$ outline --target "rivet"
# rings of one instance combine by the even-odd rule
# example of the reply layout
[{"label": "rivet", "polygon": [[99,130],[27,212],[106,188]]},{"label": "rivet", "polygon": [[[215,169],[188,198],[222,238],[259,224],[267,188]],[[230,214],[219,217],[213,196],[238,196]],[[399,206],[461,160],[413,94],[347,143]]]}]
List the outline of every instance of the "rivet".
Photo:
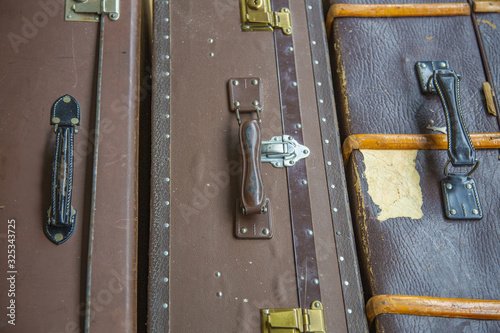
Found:
[{"label": "rivet", "polygon": [[164,18],[165,22],[169,22],[169,18],[165,18],[165,20]]},{"label": "rivet", "polygon": [[308,230],[307,233],[307,235],[313,235],[313,231],[312,230]]},{"label": "rivet", "polygon": [[324,101],[323,99],[319,99],[319,101],[321,104],[325,102]]},{"label": "rivet", "polygon": [[320,86],[323,84],[321,82],[317,82],[317,85]]},{"label": "rivet", "polygon": [[292,84],[295,88],[297,86],[297,82],[293,81]]},{"label": "rivet", "polygon": [[316,41],[313,40],[312,43],[314,45],[316,45]]},{"label": "rivet", "polygon": [[69,20],[72,16],[71,15],[67,15],[67,17]]},{"label": "rivet", "polygon": [[65,96],[63,99],[63,100],[65,103],[69,103],[71,100],[72,99],[68,96]]},{"label": "rivet", "polygon": [[170,138],[170,135],[168,134],[166,134],[166,138]]},{"label": "rivet", "polygon": [[309,150],[306,149],[302,152],[305,154],[309,154]]},{"label": "rivet", "polygon": [[337,208],[333,208],[333,211],[336,212],[339,210]]},{"label": "rivet", "polygon": [[320,61],[316,60],[315,59],[314,64],[318,65],[316,64],[319,64],[319,62]]},{"label": "rivet", "polygon": [[165,55],[166,60],[167,59],[170,59],[170,56],[169,55]]},{"label": "rivet", "polygon": [[334,186],[333,184],[329,186],[333,189],[335,188],[335,185]]},{"label": "rivet", "polygon": [[257,85],[258,84],[258,80],[256,79],[254,79],[251,81],[252,85]]},{"label": "rivet", "polygon": [[320,119],[324,122],[326,122],[326,118],[324,118]]},{"label": "rivet", "polygon": [[214,40],[211,38],[209,38],[208,41],[208,43],[213,43]]},{"label": "rivet", "polygon": [[292,140],[293,139],[292,136],[288,136],[288,140]]},{"label": "rivet", "polygon": [[471,184],[467,184],[466,187],[468,189],[472,189],[472,185]]},{"label": "rivet", "polygon": [[165,73],[166,76],[170,76],[170,73],[168,72]]},{"label": "rivet", "polygon": [[219,291],[217,294],[218,297],[222,297],[223,293],[222,295],[222,292]]},{"label": "rivet", "polygon": [[473,209],[472,212],[474,215],[478,215],[479,213],[480,212],[476,209]]},{"label": "rivet", "polygon": [[446,67],[446,63],[445,62],[441,62],[440,65],[440,67],[445,68]]},{"label": "rivet", "polygon": [[315,304],[314,304],[316,308],[319,308],[321,306],[320,302],[315,302]]},{"label": "rivet", "polygon": [[216,272],[215,275],[216,277],[220,277],[221,275],[221,273],[220,272]]},{"label": "rivet", "polygon": [[169,201],[167,201],[164,203],[168,206],[170,204]]},{"label": "rivet", "polygon": [[347,311],[347,313],[351,314],[352,313],[352,309],[348,308]]},{"label": "rivet", "polygon": [[344,285],[347,286],[349,285],[349,282],[348,281],[344,281]]},{"label": "rivet", "polygon": [[168,282],[168,278],[166,276],[163,280],[165,283]]},{"label": "rivet", "polygon": [[305,280],[305,277],[303,276],[301,276],[301,280]]},{"label": "rivet", "polygon": [[296,124],[296,128],[300,129],[302,126],[301,124]]},{"label": "rivet", "polygon": [[314,280],[313,278],[313,283],[317,285],[319,284],[319,281],[316,277]]},{"label": "rivet", "polygon": [[340,256],[339,259],[340,261],[344,261],[345,260],[343,256]]},{"label": "rivet", "polygon": [[259,101],[255,100],[253,102],[252,100],[252,104],[255,106],[258,106],[259,105]]},{"label": "rivet", "polygon": [[166,177],[168,178],[165,178],[166,183],[167,182],[170,182],[170,178]]},{"label": "rivet", "polygon": [[420,65],[422,68],[426,68],[427,67],[425,63],[421,63]]},{"label": "rivet", "polygon": [[451,209],[450,212],[451,215],[456,215],[456,213],[457,213],[455,209]]},{"label": "rivet", "polygon": [[283,11],[286,13],[290,12],[289,11],[289,9],[287,8],[283,8]]},{"label": "rivet", "polygon": [[305,180],[302,180],[302,184],[306,185],[308,183],[307,180],[303,179]]},{"label": "rivet", "polygon": [[382,304],[384,304],[384,305],[388,303],[384,300],[383,302],[382,300]]},{"label": "rivet", "polygon": [[310,5],[307,7],[310,11],[312,8],[312,6]]},{"label": "rivet", "polygon": [[336,234],[340,236],[341,234],[341,232],[340,231],[336,231]]},{"label": "rivet", "polygon": [[327,161],[327,165],[331,166],[332,164],[332,162],[331,161]]},{"label": "rivet", "polygon": [[328,141],[330,140],[326,139],[323,141],[328,144],[330,142]]},{"label": "rivet", "polygon": [[213,57],[214,55],[214,53],[212,51],[210,54],[210,57]]},{"label": "rivet", "polygon": [[267,309],[266,309],[262,311],[264,312],[263,313],[267,315],[268,314],[271,312]]},{"label": "rivet", "polygon": [[165,35],[164,37],[165,39],[169,39],[169,35]]},{"label": "rivet", "polygon": [[169,97],[171,96],[167,95],[164,97],[168,100],[171,98]]},{"label": "rivet", "polygon": [[165,4],[169,4],[169,1],[167,0],[165,2]]},{"label": "rivet", "polygon": [[248,230],[246,227],[242,227],[240,230],[240,234],[241,233],[245,234]]},{"label": "rivet", "polygon": [[451,190],[453,188],[451,184],[449,183],[447,183],[446,186],[447,189]]},{"label": "rivet", "polygon": [[164,251],[163,254],[164,256],[168,256],[168,251]]},{"label": "rivet", "polygon": [[165,302],[163,305],[163,309],[164,307],[166,309],[168,306],[167,302],[166,304]]},{"label": "rivet", "polygon": [[294,163],[295,165],[295,161],[291,160],[289,163],[293,165]]},{"label": "rivet", "polygon": [[170,116],[169,114],[166,114],[166,117],[167,119],[171,117]]},{"label": "rivet", "polygon": [[245,303],[248,303],[248,299],[244,298],[246,299],[243,299],[244,304]]},{"label": "rivet", "polygon": [[289,47],[289,51],[293,51],[294,50],[293,47]]},{"label": "rivet", "polygon": [[166,228],[170,227],[169,226],[169,223],[165,223],[164,226]]},{"label": "rivet", "polygon": [[54,235],[54,239],[57,243],[58,242],[62,241],[64,237],[62,233],[58,233]]},{"label": "rivet", "polygon": [[235,87],[236,86],[239,84],[239,81],[237,80],[233,80],[232,83]]},{"label": "rivet", "polygon": [[237,107],[240,106],[240,102],[236,101],[232,104],[235,104],[233,105]]},{"label": "rivet", "polygon": [[271,231],[267,228],[264,228],[262,231],[262,232],[264,235],[268,235],[270,232]]},{"label": "rivet", "polygon": [[292,32],[291,31],[290,27],[289,29],[288,27],[285,31],[288,33]]}]

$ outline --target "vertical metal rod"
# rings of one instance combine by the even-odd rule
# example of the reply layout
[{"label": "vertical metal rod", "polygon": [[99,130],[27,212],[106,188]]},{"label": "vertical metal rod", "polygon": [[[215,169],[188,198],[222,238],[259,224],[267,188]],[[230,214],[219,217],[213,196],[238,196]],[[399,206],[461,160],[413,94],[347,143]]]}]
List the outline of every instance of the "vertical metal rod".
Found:
[{"label": "vertical metal rod", "polygon": [[86,290],[85,324],[84,329],[84,333],[89,333],[90,321],[91,295],[92,262],[95,218],[96,196],[96,185],[97,179],[98,159],[99,137],[101,101],[102,72],[104,37],[104,26],[105,16],[103,12],[100,16],[99,47],[97,80],[96,110],[95,119],[94,153],[93,160],[92,188],[91,191],[91,206],[89,228],[89,239],[88,248],[87,267]]}]

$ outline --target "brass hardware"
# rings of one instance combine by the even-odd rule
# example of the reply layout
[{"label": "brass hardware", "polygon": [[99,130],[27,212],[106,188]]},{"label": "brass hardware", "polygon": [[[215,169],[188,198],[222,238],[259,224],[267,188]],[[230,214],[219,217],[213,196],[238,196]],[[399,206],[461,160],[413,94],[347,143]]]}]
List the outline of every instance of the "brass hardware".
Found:
[{"label": "brass hardware", "polygon": [[66,0],[65,13],[65,21],[71,21],[94,22],[100,22],[100,14],[107,14],[110,19],[114,21],[119,19],[120,13],[120,0]]},{"label": "brass hardware", "polygon": [[293,308],[283,309],[261,309],[261,332],[263,333],[326,333],[324,314],[322,303],[318,301],[313,301],[310,309]]},{"label": "brass hardware", "polygon": [[484,82],[483,85],[483,91],[485,96],[487,109],[488,113],[494,116],[498,115],[497,114],[495,105],[494,100],[495,94],[489,82]]},{"label": "brass hardware", "polygon": [[286,35],[290,35],[292,33],[292,29],[290,15],[290,10],[287,8],[283,8],[278,12],[272,11],[270,0],[240,0],[241,19],[242,29],[244,31],[271,31],[275,28],[281,28]]}]

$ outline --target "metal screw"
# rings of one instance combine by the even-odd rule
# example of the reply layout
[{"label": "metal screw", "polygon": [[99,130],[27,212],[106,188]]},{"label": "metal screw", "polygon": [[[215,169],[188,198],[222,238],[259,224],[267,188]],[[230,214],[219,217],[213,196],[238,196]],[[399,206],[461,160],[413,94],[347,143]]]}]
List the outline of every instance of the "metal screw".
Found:
[{"label": "metal screw", "polygon": [[307,180],[303,179],[305,180],[302,180],[302,184],[306,185],[308,183]]},{"label": "metal screw", "polygon": [[293,160],[289,162],[291,165],[295,164],[295,160],[294,162]]},{"label": "metal screw", "polygon": [[314,280],[313,278],[313,283],[317,285],[319,284],[319,281],[316,277]]},{"label": "metal screw", "polygon": [[288,140],[292,140],[293,139],[292,136],[288,136]]},{"label": "metal screw", "polygon": [[110,16],[111,19],[116,20],[118,18],[118,14],[116,13],[112,13]]},{"label": "metal screw", "polygon": [[235,87],[236,86],[239,84],[239,81],[237,80],[233,80],[232,83]]},{"label": "metal screw", "polygon": [[455,209],[451,209],[450,212],[451,215],[456,215],[456,213],[457,213]]},{"label": "metal screw", "polygon": [[252,104],[255,106],[258,106],[259,105],[259,101],[255,100],[253,102],[252,100]]},{"label": "metal screw", "polygon": [[222,295],[222,292],[219,291],[217,294],[218,297],[222,297],[223,293]]},{"label": "metal screw", "polygon": [[286,14],[287,12],[288,14],[289,10],[288,8],[284,8],[283,10]]},{"label": "metal screw", "polygon": [[262,232],[264,235],[268,235],[270,232],[271,231],[267,228],[264,228],[262,231]]},{"label": "metal screw", "polygon": [[258,84],[258,80],[254,79],[251,81],[252,85],[257,85]]},{"label": "metal screw", "polygon": [[472,190],[472,185],[471,184],[467,184],[466,187],[466,188],[470,190],[471,188]]},{"label": "metal screw", "polygon": [[236,101],[232,104],[234,104],[234,106],[239,107],[240,106],[240,102]]},{"label": "metal screw", "polygon": [[307,149],[303,151],[304,154],[308,154],[309,152]]},{"label": "metal screw", "polygon": [[313,231],[312,230],[308,230],[307,233],[307,235],[313,235]]},{"label": "metal screw", "polygon": [[479,213],[480,212],[476,209],[473,209],[472,212],[474,215],[478,215]]},{"label": "metal screw", "polygon": [[425,63],[421,63],[420,66],[420,67],[425,68],[427,67]]},{"label": "metal screw", "polygon": [[449,183],[447,183],[446,186],[447,189],[451,190],[453,188],[451,184]]},{"label": "metal screw", "polygon": [[241,233],[245,234],[248,230],[246,227],[242,227],[240,230]]}]

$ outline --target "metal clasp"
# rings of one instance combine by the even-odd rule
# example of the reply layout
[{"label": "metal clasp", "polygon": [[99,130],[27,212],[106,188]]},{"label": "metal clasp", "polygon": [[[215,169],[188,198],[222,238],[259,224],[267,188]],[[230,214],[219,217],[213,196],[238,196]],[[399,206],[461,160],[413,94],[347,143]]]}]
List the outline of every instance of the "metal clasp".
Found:
[{"label": "metal clasp", "polygon": [[273,12],[271,5],[270,0],[240,0],[241,15],[242,31],[271,31],[275,28],[281,28],[286,35],[290,35],[292,33],[292,29],[290,15],[290,10],[287,8],[283,8],[278,12]]},{"label": "metal clasp", "polygon": [[100,14],[108,14],[108,17],[112,20],[118,20],[120,13],[120,0],[66,0],[65,11],[65,21],[100,22]]},{"label": "metal clasp", "polygon": [[261,309],[261,329],[262,333],[314,333],[326,333],[326,328],[325,324],[323,307],[320,301],[314,301],[312,304],[311,309],[291,308],[287,309]]},{"label": "metal clasp", "polygon": [[269,162],[275,167],[289,167],[295,165],[296,162],[309,156],[311,150],[307,147],[298,143],[291,135],[284,135],[282,136],[275,136],[271,138],[271,140],[262,142],[261,155],[261,162]]}]

